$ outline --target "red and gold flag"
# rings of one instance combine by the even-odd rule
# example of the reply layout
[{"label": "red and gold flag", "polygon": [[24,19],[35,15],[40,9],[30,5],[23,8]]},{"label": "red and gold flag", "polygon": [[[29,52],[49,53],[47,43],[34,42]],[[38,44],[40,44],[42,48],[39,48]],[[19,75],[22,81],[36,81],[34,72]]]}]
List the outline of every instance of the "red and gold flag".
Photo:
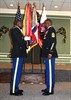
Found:
[{"label": "red and gold flag", "polygon": [[31,16],[31,7],[32,7],[30,3],[26,4],[24,11],[24,13],[23,26],[22,33],[26,36],[31,36],[32,32],[32,27],[31,29],[32,26],[31,25],[32,21]]}]

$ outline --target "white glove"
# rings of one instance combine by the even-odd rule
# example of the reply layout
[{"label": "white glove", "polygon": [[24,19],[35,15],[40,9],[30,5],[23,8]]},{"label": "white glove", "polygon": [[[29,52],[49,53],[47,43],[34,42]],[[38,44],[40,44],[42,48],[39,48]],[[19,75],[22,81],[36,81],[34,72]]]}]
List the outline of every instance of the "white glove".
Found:
[{"label": "white glove", "polygon": [[24,39],[25,41],[30,40],[30,36],[25,36]]}]

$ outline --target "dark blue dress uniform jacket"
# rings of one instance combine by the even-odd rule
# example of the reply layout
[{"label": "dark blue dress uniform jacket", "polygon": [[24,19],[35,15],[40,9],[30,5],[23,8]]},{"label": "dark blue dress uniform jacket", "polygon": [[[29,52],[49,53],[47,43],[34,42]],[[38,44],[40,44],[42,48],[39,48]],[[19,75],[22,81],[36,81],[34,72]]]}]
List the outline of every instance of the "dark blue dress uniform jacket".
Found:
[{"label": "dark blue dress uniform jacket", "polygon": [[26,55],[26,47],[27,49],[26,44],[27,44],[25,40],[24,42],[24,37],[21,32],[19,28],[15,27],[11,29],[10,32],[10,36],[12,43],[13,47],[11,51],[11,56],[12,58],[17,57],[26,57],[27,53]]},{"label": "dark blue dress uniform jacket", "polygon": [[56,48],[56,42],[57,44],[56,37],[56,32],[54,28],[52,27],[50,27],[50,28],[45,31],[47,32],[41,32],[41,38],[43,41],[43,43],[41,55],[43,57],[48,57],[48,54],[52,54],[52,57],[55,57],[53,58],[58,57],[57,51]]}]

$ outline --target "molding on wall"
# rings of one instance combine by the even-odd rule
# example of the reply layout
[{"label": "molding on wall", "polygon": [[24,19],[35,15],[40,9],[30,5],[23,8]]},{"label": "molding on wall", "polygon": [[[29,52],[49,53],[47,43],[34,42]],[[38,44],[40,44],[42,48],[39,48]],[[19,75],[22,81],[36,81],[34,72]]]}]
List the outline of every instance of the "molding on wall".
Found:
[{"label": "molding on wall", "polygon": [[[46,11],[47,15],[60,16],[67,16],[71,17],[71,11]],[[5,14],[16,14],[17,9],[2,9],[1,7],[0,12],[0,13]],[[22,9],[21,11],[22,15],[24,13],[24,9]],[[42,10],[37,10],[41,15]]]},{"label": "molding on wall", "polygon": [[71,54],[71,17],[70,19],[70,56]]},{"label": "molding on wall", "polygon": [[[60,63],[65,64],[71,64],[71,55],[69,54],[60,54],[57,56],[60,56],[56,59],[56,63],[62,64]],[[0,62],[4,62],[2,63],[7,62],[5,63],[11,62],[11,58],[9,56],[10,53],[0,53]]]}]

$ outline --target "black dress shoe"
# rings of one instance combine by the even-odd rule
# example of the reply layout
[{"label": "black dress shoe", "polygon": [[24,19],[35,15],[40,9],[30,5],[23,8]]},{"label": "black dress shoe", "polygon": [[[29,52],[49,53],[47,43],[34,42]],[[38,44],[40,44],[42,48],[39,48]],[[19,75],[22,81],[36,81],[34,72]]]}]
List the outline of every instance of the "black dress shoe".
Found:
[{"label": "black dress shoe", "polygon": [[18,96],[22,96],[24,94],[21,92],[17,92],[15,93],[10,93],[10,95]]},{"label": "black dress shoe", "polygon": [[53,92],[49,93],[50,92],[43,92],[45,93],[41,94],[45,96],[55,94]]},{"label": "black dress shoe", "polygon": [[47,87],[46,89],[42,89],[41,92],[47,92]]},{"label": "black dress shoe", "polygon": [[25,92],[22,90],[18,90],[18,92]]}]

